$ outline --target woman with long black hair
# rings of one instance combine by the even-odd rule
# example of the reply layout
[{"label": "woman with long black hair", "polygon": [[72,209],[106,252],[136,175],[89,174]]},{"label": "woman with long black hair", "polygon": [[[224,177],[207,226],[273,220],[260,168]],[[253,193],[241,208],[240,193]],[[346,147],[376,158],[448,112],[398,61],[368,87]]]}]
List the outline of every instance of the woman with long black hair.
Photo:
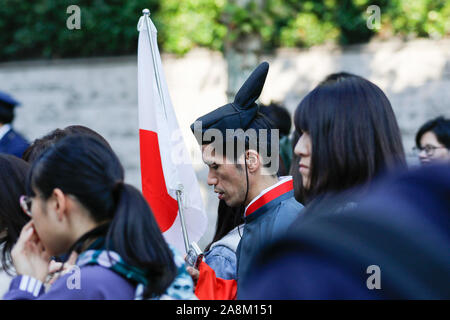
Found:
[{"label": "woman with long black hair", "polygon": [[11,259],[11,249],[19,237],[22,228],[30,219],[21,209],[19,202],[20,195],[24,195],[27,176],[30,168],[29,164],[23,160],[12,155],[6,154],[0,154],[0,297],[6,292],[11,278],[14,274],[14,270]]},{"label": "woman with long black hair", "polygon": [[300,136],[294,150],[295,155],[300,159],[297,164],[302,180],[301,187],[307,204],[329,195],[342,193],[344,191],[364,187],[378,175],[407,167],[399,128],[389,100],[380,88],[371,82],[359,76],[347,73],[338,73],[330,75],[304,98],[296,109],[294,120],[296,129]]},{"label": "woman with long black hair", "polygon": [[[183,259],[172,251],[163,238],[149,206],[139,191],[124,182],[124,170],[115,153],[97,138],[77,135],[64,138],[46,151],[34,162],[30,172],[28,197],[22,198],[23,207],[33,219],[23,229],[19,239],[12,251],[12,261],[19,276],[14,278],[4,299],[129,299],[170,297],[188,299],[193,297],[193,284],[185,269]],[[48,275],[49,257],[75,252],[79,255],[72,271],[56,280],[48,291],[44,293],[43,284]]]}]

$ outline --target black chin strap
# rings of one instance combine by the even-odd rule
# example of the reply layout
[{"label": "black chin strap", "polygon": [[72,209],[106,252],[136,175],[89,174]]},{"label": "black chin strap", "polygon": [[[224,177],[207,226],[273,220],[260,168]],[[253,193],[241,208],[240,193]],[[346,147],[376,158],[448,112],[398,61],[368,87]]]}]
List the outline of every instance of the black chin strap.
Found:
[{"label": "black chin strap", "polygon": [[[247,199],[249,190],[248,172],[247,164],[246,159],[246,157],[244,155],[244,159],[246,178],[246,194],[243,202],[241,205],[241,216],[244,216],[245,214],[245,203]],[[240,232],[240,228],[238,226],[238,233],[240,237],[241,239],[242,237],[242,236]]]}]

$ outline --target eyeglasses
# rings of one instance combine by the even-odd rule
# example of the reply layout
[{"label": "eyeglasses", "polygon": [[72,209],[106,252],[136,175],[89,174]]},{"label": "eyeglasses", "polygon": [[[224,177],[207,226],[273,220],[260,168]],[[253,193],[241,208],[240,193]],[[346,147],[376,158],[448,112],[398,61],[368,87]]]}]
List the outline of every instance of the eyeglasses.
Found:
[{"label": "eyeglasses", "polygon": [[32,203],[32,198],[24,195],[22,195],[19,200],[20,205],[25,214],[26,214],[30,217],[32,217],[31,207]]},{"label": "eyeglasses", "polygon": [[436,149],[446,149],[446,147],[437,147],[429,145],[426,145],[424,148],[414,147],[413,150],[416,156],[417,156],[423,151],[425,151],[426,155],[429,157],[433,156],[435,152]]}]

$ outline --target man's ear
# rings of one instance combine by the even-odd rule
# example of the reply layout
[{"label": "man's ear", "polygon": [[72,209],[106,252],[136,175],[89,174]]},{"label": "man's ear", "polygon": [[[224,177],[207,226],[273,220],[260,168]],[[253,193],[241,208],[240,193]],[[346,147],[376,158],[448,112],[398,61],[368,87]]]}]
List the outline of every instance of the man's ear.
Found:
[{"label": "man's ear", "polygon": [[261,161],[259,154],[254,150],[251,149],[246,151],[246,157],[247,167],[249,172],[252,173],[256,172],[261,166]]},{"label": "man's ear", "polygon": [[66,196],[62,191],[61,189],[57,188],[55,188],[52,193],[52,197],[54,201],[53,208],[56,212],[58,221],[62,221],[65,217],[67,212],[68,202]]}]

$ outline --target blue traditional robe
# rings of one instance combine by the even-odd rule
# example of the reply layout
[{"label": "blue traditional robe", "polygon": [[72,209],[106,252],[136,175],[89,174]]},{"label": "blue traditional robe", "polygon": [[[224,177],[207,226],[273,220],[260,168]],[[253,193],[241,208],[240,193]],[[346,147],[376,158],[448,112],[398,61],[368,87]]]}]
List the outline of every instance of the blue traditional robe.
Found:
[{"label": "blue traditional robe", "polygon": [[278,183],[262,191],[247,207],[245,211],[245,222],[243,236],[239,244],[237,252],[238,261],[237,270],[238,299],[239,297],[239,283],[245,278],[251,267],[252,258],[266,246],[274,241],[287,230],[292,223],[301,213],[303,205],[296,201],[294,197],[293,184],[292,177],[282,177]]}]

